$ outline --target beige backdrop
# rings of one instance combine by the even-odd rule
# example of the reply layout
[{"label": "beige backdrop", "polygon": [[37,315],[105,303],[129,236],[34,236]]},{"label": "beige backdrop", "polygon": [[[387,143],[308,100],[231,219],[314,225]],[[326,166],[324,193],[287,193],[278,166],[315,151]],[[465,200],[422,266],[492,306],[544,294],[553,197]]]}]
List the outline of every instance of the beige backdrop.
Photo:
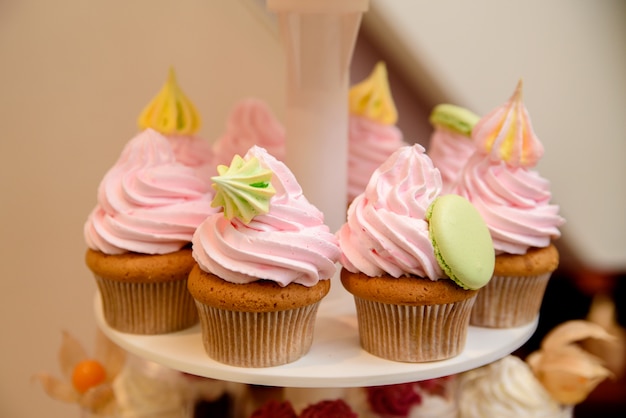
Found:
[{"label": "beige backdrop", "polygon": [[96,324],[91,311],[95,285],[83,262],[84,247],[82,224],[95,202],[95,192],[101,177],[117,157],[123,145],[136,131],[136,116],[164,83],[169,65],[175,65],[180,83],[203,115],[202,135],[212,140],[222,131],[229,108],[238,100],[248,95],[265,98],[280,117],[283,110],[283,52],[276,36],[257,15],[257,1],[154,0],[110,1],[88,0],[0,0],[0,252],[2,259],[2,279],[0,283],[1,332],[0,417],[78,417],[76,408],[50,400],[29,377],[38,370],[59,371],[56,359],[62,329],[68,329],[91,347]]}]

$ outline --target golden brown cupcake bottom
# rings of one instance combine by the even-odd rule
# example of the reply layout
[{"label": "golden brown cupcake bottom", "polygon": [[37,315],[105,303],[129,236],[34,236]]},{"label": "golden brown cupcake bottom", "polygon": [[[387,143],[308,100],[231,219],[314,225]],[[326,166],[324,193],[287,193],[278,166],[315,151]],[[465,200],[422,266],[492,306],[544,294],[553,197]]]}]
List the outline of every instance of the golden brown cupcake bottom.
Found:
[{"label": "golden brown cupcake bottom", "polygon": [[103,315],[108,325],[115,330],[127,333],[148,335],[169,333],[185,329],[199,322],[197,312],[193,299],[187,289],[187,277],[194,264],[190,248],[163,255],[148,255],[132,253],[109,255],[89,249],[86,255],[86,263],[93,273],[102,299]]},{"label": "golden brown cupcake bottom", "polygon": [[342,268],[341,276],[342,284],[354,296],[357,313],[360,341],[362,348],[372,354],[389,360],[407,362],[424,362],[448,359],[461,353],[465,346],[470,314],[477,292],[463,289],[450,280],[444,279],[436,281],[418,277],[406,277],[394,278],[390,276],[370,277],[361,273],[352,273]]},{"label": "golden brown cupcake bottom", "polygon": [[330,289],[330,280],[320,280],[315,286],[307,287],[293,283],[283,287],[272,281],[260,280],[247,284],[236,284],[228,282],[195,266],[189,276],[188,289],[196,301],[201,324],[203,344],[208,356],[219,362],[240,367],[269,367],[290,363],[299,359],[309,351],[313,338],[315,321],[319,303]]},{"label": "golden brown cupcake bottom", "polygon": [[496,256],[496,262],[493,277],[485,287],[480,289],[473,308],[470,320],[470,325],[493,328],[512,328],[527,325],[537,318],[549,279],[553,271],[558,267],[559,259],[558,251],[554,245],[543,248],[533,248],[523,255],[513,255],[505,254]]}]

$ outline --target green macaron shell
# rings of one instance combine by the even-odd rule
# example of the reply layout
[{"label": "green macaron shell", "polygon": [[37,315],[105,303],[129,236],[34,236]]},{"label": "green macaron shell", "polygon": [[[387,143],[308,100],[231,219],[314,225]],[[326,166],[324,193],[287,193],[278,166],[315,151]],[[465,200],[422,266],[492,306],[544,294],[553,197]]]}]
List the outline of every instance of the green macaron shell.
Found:
[{"label": "green macaron shell", "polygon": [[437,261],[444,272],[461,287],[473,290],[478,289],[486,285],[492,277],[495,264],[495,254],[492,240],[488,228],[479,212],[468,200],[458,195],[451,194],[437,197],[430,206],[427,212],[427,219],[429,223],[429,232]]},{"label": "green macaron shell", "polygon": [[452,104],[441,104],[436,106],[431,113],[429,120],[433,126],[442,126],[453,131],[469,137],[473,128],[480,119],[480,117],[469,110]]}]

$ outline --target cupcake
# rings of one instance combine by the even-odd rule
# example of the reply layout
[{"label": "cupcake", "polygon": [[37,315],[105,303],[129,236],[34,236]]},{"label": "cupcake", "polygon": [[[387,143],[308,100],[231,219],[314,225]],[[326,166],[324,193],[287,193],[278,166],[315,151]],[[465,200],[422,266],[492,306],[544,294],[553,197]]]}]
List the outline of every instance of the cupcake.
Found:
[{"label": "cupcake", "polygon": [[220,175],[213,178],[217,192],[213,204],[224,208],[223,213],[212,214],[199,226],[193,237],[193,255],[197,264],[190,273],[188,287],[196,302],[200,317],[203,342],[208,356],[222,363],[244,367],[267,367],[293,362],[307,353],[312,343],[314,323],[319,303],[330,289],[330,278],[334,275],[340,252],[336,239],[323,222],[323,214],[306,199],[294,176],[287,167],[260,147],[253,146],[244,157],[235,156],[230,167],[222,166],[218,168]]},{"label": "cupcake", "polygon": [[166,137],[170,143],[177,160],[185,165],[199,170],[202,175],[208,176],[214,174],[215,163],[211,144],[203,138],[199,137],[197,133],[201,125],[201,119],[192,101],[188,98],[179,85],[173,68],[170,68],[166,82],[158,93],[142,111],[138,119],[138,125],[141,130],[150,129],[157,131]]},{"label": "cupcake", "polygon": [[469,110],[450,104],[439,104],[432,110],[429,120],[434,129],[430,139],[428,154],[434,165],[441,173],[444,193],[452,188],[467,161],[475,150],[475,146],[471,139],[471,131],[480,118]]},{"label": "cupcake", "polygon": [[610,372],[602,365],[602,360],[584,351],[577,343],[590,338],[608,340],[613,338],[597,325],[587,321],[576,320],[563,323],[547,334],[541,345],[541,349],[531,354],[525,361],[518,357],[510,355],[488,365],[460,374],[459,399],[460,418],[473,418],[498,416],[515,417],[527,417],[568,418],[573,416],[573,407],[586,399],[599,383],[610,376]]},{"label": "cupcake", "polygon": [[342,253],[341,281],[343,285],[355,298],[360,342],[362,347],[371,354],[394,361],[421,362],[446,359],[458,355],[465,346],[470,312],[479,288],[484,286],[492,275],[494,258],[492,243],[486,226],[476,211],[466,199],[456,195],[439,196],[441,188],[441,177],[420,145],[404,146],[392,154],[373,174],[364,193],[356,197],[349,208],[347,221],[337,233]]},{"label": "cupcake", "polygon": [[471,325],[498,328],[516,327],[530,323],[537,317],[548,280],[558,265],[559,255],[552,241],[560,236],[559,227],[564,221],[559,215],[559,207],[550,203],[551,196],[549,182],[543,178],[533,169],[543,154],[543,147],[533,131],[528,113],[522,101],[522,83],[520,82],[509,101],[483,117],[473,129],[472,134],[477,150],[467,163],[453,191],[469,199],[484,218],[490,230],[496,254],[494,277],[479,294],[472,313]]},{"label": "cupcake", "polygon": [[215,160],[218,165],[229,165],[234,155],[244,155],[252,146],[257,145],[282,162],[286,156],[285,129],[275,117],[268,105],[259,99],[247,98],[238,102],[231,111],[228,119],[226,129],[222,136],[217,139],[213,145],[213,152],[215,156]]},{"label": "cupcake", "polygon": [[197,314],[193,300],[187,291],[187,277],[194,264],[190,244],[195,228],[211,213],[217,212],[211,206],[212,192],[209,182],[194,169],[179,162],[168,140],[153,129],[146,129],[129,141],[114,166],[106,173],[99,186],[97,205],[89,215],[84,227],[84,236],[87,244],[86,263],[94,274],[102,299],[104,318],[110,327],[119,331],[138,334],[160,334],[184,329],[197,323]]},{"label": "cupcake", "polygon": [[379,166],[398,148],[408,144],[404,142],[402,133],[396,126],[398,115],[394,104],[389,85],[386,67],[383,62],[378,62],[369,77],[352,87],[349,92],[349,126],[348,149],[348,202],[352,201],[357,195],[363,192],[374,170]]}]

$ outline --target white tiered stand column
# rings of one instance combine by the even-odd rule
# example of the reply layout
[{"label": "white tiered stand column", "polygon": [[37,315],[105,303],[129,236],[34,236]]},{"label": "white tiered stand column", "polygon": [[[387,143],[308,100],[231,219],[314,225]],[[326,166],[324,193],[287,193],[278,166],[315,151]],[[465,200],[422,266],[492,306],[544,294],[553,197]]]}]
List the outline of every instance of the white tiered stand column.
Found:
[{"label": "white tiered stand column", "polygon": [[[349,69],[362,15],[369,7],[369,0],[351,0],[347,1],[327,0],[294,1],[290,0],[268,0],[268,7],[277,14],[280,31],[285,49],[287,70],[286,133],[287,163],[298,179],[306,197],[324,213],[326,223],[334,232],[345,222],[347,200],[348,112]],[[285,396],[297,409],[323,399],[333,399],[338,397],[338,389],[334,387],[310,388],[285,387]],[[326,297],[330,300],[339,297],[337,290],[340,281],[335,276],[331,294]]]},{"label": "white tiered stand column", "polygon": [[[500,330],[470,327],[465,348],[461,354],[448,360],[413,364],[388,361],[371,355],[360,348],[355,310],[351,295],[342,289],[336,276],[330,294],[322,301],[317,318],[313,346],[308,354],[291,364],[267,368],[240,368],[219,363],[208,357],[204,351],[199,326],[171,334],[149,336],[126,334],[111,329],[104,320],[100,296],[96,295],[94,309],[98,325],[111,339],[129,352],[177,370],[211,378],[244,383],[292,388],[291,396],[300,396],[294,388],[317,388],[321,397],[326,393],[322,389],[392,384],[429,379],[461,372],[492,362],[514,351],[530,338],[537,326],[537,321],[523,327]],[[348,114],[347,101],[349,83],[348,74],[354,45],[362,15],[369,8],[368,0],[268,0],[269,7],[277,13],[286,49],[288,74],[286,131],[287,135],[287,162],[299,180],[307,197],[325,213],[327,224],[335,231],[344,222],[346,211]]]}]

